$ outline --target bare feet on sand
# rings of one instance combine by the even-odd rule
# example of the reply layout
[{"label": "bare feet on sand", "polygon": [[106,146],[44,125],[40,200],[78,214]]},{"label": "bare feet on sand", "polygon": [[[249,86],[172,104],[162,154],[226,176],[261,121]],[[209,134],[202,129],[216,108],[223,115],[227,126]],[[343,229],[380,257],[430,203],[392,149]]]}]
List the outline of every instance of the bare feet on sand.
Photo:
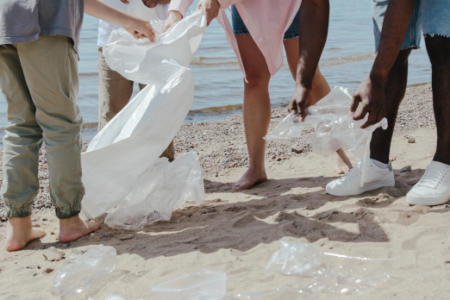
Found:
[{"label": "bare feet on sand", "polygon": [[74,241],[98,229],[100,225],[92,221],[84,221],[78,215],[73,217],[65,219],[60,219],[60,225],[59,242],[69,242]]},{"label": "bare feet on sand", "polygon": [[265,171],[260,172],[252,171],[249,169],[233,187],[233,191],[238,191],[252,188],[256,185],[261,183],[267,181],[267,176],[265,172]]},{"label": "bare feet on sand", "polygon": [[9,218],[7,223],[6,246],[6,251],[15,251],[23,249],[28,243],[36,239],[39,239],[45,236],[45,232],[37,229],[33,229],[32,226],[31,216],[26,217],[18,218]]}]

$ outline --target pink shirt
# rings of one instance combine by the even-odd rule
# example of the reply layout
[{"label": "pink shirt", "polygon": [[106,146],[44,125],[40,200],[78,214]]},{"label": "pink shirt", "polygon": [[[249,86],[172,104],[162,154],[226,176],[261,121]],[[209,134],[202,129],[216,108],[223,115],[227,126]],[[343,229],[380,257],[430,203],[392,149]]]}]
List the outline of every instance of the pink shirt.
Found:
[{"label": "pink shirt", "polygon": [[[221,6],[217,19],[224,28],[227,34],[227,37],[233,48],[238,58],[242,71],[245,73],[235,37],[230,23],[225,13],[225,9],[234,4],[253,39],[265,58],[269,71],[273,75],[280,69],[283,64],[283,40],[284,34],[291,24],[300,7],[302,0],[218,0]],[[194,0],[172,0],[169,6],[169,10],[176,10],[180,12],[184,15]]]}]

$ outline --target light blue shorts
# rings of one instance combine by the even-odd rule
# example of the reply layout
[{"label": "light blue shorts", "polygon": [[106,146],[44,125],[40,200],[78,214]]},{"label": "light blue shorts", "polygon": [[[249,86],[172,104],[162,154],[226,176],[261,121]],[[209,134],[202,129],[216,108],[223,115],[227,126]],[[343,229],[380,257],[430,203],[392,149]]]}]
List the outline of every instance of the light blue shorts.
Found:
[{"label": "light blue shorts", "polygon": [[[440,35],[438,36],[450,37],[450,0],[417,0],[415,11],[409,25],[408,31],[401,49],[414,49],[420,47],[421,32],[427,36]],[[373,18],[375,41],[376,50],[377,50],[380,42],[382,25],[383,24],[384,16],[388,6],[389,0],[373,0]]]}]

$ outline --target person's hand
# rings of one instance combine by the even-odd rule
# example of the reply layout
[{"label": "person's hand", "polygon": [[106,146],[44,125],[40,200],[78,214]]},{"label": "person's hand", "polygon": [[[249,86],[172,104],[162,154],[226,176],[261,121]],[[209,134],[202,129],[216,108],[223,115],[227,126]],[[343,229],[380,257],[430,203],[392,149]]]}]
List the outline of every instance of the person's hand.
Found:
[{"label": "person's hand", "polygon": [[207,22],[207,26],[208,24],[208,27],[212,20],[218,16],[220,8],[220,3],[216,0],[200,0],[197,6],[197,9],[199,9],[203,11],[206,16]]},{"label": "person's hand", "polygon": [[307,108],[313,104],[313,103],[310,102],[309,96],[311,89],[303,86],[299,83],[297,83],[296,86],[295,90],[290,103],[288,107],[288,111],[290,112],[294,112],[295,114],[300,116],[300,120],[303,121],[306,117],[308,113]]},{"label": "person's hand", "polygon": [[360,120],[364,118],[368,113],[369,115],[367,121],[360,128],[366,128],[381,121],[385,114],[385,86],[383,80],[374,80],[369,77],[359,86],[356,92],[353,96],[353,102],[351,107],[351,111],[353,114],[353,120]]},{"label": "person's hand", "polygon": [[131,22],[125,26],[124,27],[129,33],[133,35],[136,39],[147,38],[152,42],[154,42],[155,38],[155,33],[152,27],[149,22],[140,19],[134,18],[133,18]]},{"label": "person's hand", "polygon": [[182,14],[180,12],[171,10],[168,14],[168,18],[166,20],[162,31],[164,32],[168,30],[169,29],[183,18]]},{"label": "person's hand", "polygon": [[[170,3],[170,0],[142,0],[142,3],[148,7],[150,8],[154,8],[155,7],[159,4],[166,4]],[[125,2],[129,2],[129,0],[121,0],[122,2],[127,1]]]}]

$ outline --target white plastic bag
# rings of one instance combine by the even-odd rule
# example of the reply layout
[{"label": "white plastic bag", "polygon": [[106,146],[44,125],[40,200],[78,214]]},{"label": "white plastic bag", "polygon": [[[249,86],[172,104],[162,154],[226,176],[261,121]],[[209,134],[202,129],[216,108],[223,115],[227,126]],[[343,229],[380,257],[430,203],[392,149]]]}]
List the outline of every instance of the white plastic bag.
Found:
[{"label": "white plastic bag", "polygon": [[[148,41],[135,40],[124,30],[113,32],[108,43],[102,51],[111,67],[129,79],[148,84],[91,140],[86,152],[82,154],[83,182],[85,186],[85,196],[82,203],[83,213],[89,217],[97,217],[126,202],[134,195],[138,195],[143,186],[151,184],[150,180],[158,180],[159,174],[154,166],[160,155],[173,139],[183,123],[193,101],[194,83],[191,70],[187,67],[199,45],[206,23],[206,18],[198,12],[179,22],[167,32],[158,37],[158,41],[152,44]],[[142,177],[153,172],[154,178],[147,178],[149,182],[142,182]],[[141,186],[137,185],[141,181]]]},{"label": "white plastic bag", "polygon": [[298,117],[291,113],[282,120],[266,137],[267,140],[271,140],[300,138],[303,133],[309,130],[314,130],[314,138],[312,142],[312,147],[313,151],[325,155],[329,155],[334,153],[340,149],[353,155],[357,159],[356,164],[361,164],[362,172],[361,185],[366,182],[366,172],[364,172],[370,158],[370,143],[373,132],[378,128],[387,129],[387,121],[385,117],[379,122],[365,129],[361,129],[360,126],[365,123],[366,119],[355,121],[350,111],[350,107],[352,102],[352,98],[347,89],[340,87],[335,87],[331,92],[316,104],[308,108],[309,113],[304,122],[299,122]]},{"label": "white plastic bag", "polygon": [[166,158],[159,159],[151,168],[141,175],[136,184],[136,188],[122,201],[114,212],[108,214],[105,220],[106,224],[113,228],[132,230],[138,230],[149,224],[162,220],[169,220],[173,211],[187,201],[195,201],[200,204],[204,197],[204,189],[202,176],[197,154],[193,152],[190,152],[177,159],[173,163],[169,163]]}]

